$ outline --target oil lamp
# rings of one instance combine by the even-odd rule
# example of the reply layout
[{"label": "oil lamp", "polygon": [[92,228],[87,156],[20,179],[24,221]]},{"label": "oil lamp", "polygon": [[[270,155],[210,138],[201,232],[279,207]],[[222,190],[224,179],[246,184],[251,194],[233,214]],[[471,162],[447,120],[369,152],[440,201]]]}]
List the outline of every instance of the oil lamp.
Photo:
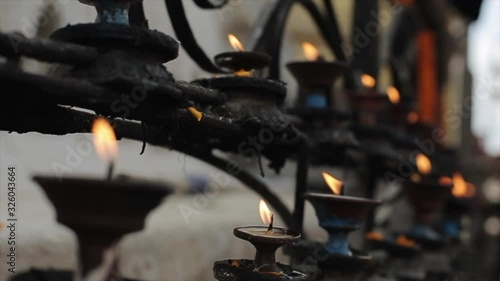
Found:
[{"label": "oil lamp", "polygon": [[328,240],[325,244],[312,241],[301,241],[289,249],[289,253],[292,254],[294,265],[305,272],[306,268],[302,269],[304,262],[313,257],[316,261],[317,268],[314,273],[319,278],[327,278],[323,280],[358,280],[359,275],[363,272],[372,261],[370,256],[355,249],[349,247],[347,237],[349,233],[359,228],[362,222],[363,216],[367,214],[369,210],[380,204],[379,201],[343,195],[343,182],[339,180],[327,173],[323,171],[323,177],[333,194],[319,193],[304,193],[305,199],[310,201],[314,208],[319,221],[319,225],[328,232]]},{"label": "oil lamp", "polygon": [[[211,105],[206,109],[216,114],[221,118],[235,124],[239,124],[250,130],[250,134],[254,134],[254,128],[258,132],[264,126],[268,126],[279,129],[282,129],[290,125],[282,111],[282,105],[286,95],[286,88],[284,83],[280,81],[258,77],[252,74],[254,70],[258,70],[268,65],[270,61],[270,57],[265,54],[242,51],[224,53],[216,56],[216,62],[221,66],[233,71],[234,75],[221,76],[205,79],[199,79],[192,82],[203,87],[217,90],[223,97],[224,102],[215,106]],[[228,37],[236,48],[243,48],[241,43],[233,34]],[[225,143],[225,149],[232,149],[228,147],[234,143]],[[263,120],[271,120],[272,123],[267,121],[263,123]],[[240,149],[236,146],[235,150]]]},{"label": "oil lamp", "polygon": [[409,238],[413,239],[425,246],[436,246],[440,244],[442,239],[431,227],[431,221],[433,216],[438,210],[442,208],[451,191],[452,181],[433,172],[432,164],[429,158],[425,155],[421,153],[416,156],[416,164],[418,172],[414,173],[410,178],[403,183],[406,192],[407,198],[415,213],[415,224],[412,230],[407,234]]},{"label": "oil lamp", "polygon": [[460,230],[460,220],[472,207],[473,201],[476,191],[476,187],[472,184],[467,182],[459,172],[456,172],[450,180],[448,177],[447,181],[452,181],[453,186],[451,191],[452,195],[446,203],[444,211],[444,220],[442,224],[442,230],[445,237],[455,240],[459,240]]},{"label": "oil lamp", "polygon": [[232,34],[228,34],[228,39],[231,45],[236,51],[232,52],[227,52],[216,55],[214,59],[216,64],[220,67],[228,71],[233,72],[235,76],[252,76],[252,72],[255,70],[258,70],[268,66],[271,62],[271,57],[264,53],[245,51],[244,47],[240,40],[236,36]]},{"label": "oil lamp", "polygon": [[215,263],[214,268],[215,278],[220,281],[226,281],[233,280],[237,281],[248,280],[308,280],[304,274],[294,271],[290,267],[276,262],[275,257],[276,250],[285,244],[294,243],[300,240],[300,233],[273,225],[274,220],[274,216],[268,208],[265,202],[261,200],[259,206],[259,210],[262,221],[267,225],[263,226],[252,226],[238,227],[234,229],[234,235],[239,238],[250,242],[256,249],[256,254],[253,261],[245,260],[235,260],[219,261]]},{"label": "oil lamp", "polygon": [[380,120],[378,119],[384,119],[383,112],[388,110],[390,98],[395,102],[399,102],[399,98],[395,96],[395,91],[391,91],[391,96],[385,93],[380,93],[375,90],[376,83],[376,79],[367,74],[363,74],[361,77],[361,82],[365,89],[354,91],[349,91],[347,95],[351,103],[353,110],[353,114],[357,124],[365,126],[375,126]]},{"label": "oil lamp", "polygon": [[359,144],[353,133],[345,128],[344,126],[350,117],[348,113],[337,110],[333,106],[334,95],[333,88],[335,82],[347,69],[347,65],[335,62],[327,62],[321,57],[317,48],[312,44],[308,42],[303,42],[302,47],[305,61],[292,62],[287,64],[287,68],[296,80],[298,84],[298,97],[293,108],[288,108],[287,113],[298,116],[301,122],[296,126],[306,132],[309,137],[316,142],[310,149],[309,157],[308,161],[313,165],[318,164],[344,165],[347,161],[347,155],[351,149],[357,149]]},{"label": "oil lamp", "polygon": [[[79,253],[83,276],[87,275],[89,271],[100,264],[103,252],[121,237],[128,233],[138,231],[143,228],[146,215],[161,202],[164,197],[171,193],[171,189],[163,184],[120,177],[111,178],[112,168],[108,168],[108,175],[107,179],[90,179],[75,177],[62,178],[45,176],[35,176],[34,180],[40,185],[56,209],[58,222],[65,225],[74,231],[78,239],[79,245]],[[93,131],[97,154],[109,163],[114,163],[118,151],[114,132],[105,118],[99,118],[94,122]]]},{"label": "oil lamp", "polygon": [[325,245],[325,249],[331,254],[335,254],[352,256],[353,254],[349,247],[347,237],[350,232],[359,228],[362,221],[363,216],[367,214],[370,209],[380,204],[380,201],[362,198],[347,196],[343,196],[343,182],[337,179],[324,171],[323,177],[334,194],[312,193],[307,193],[303,196],[311,202],[316,212],[320,225],[328,232],[329,236],[328,241]]},{"label": "oil lamp", "polygon": [[320,58],[317,48],[313,44],[306,42],[302,46],[307,61],[293,62],[287,64],[287,68],[298,82],[299,88],[298,98],[296,103],[296,107],[301,108],[331,108],[332,104],[333,94],[332,89],[335,82],[347,69],[347,65],[336,62],[327,62]]},{"label": "oil lamp", "polygon": [[410,103],[406,102],[402,102],[401,97],[400,91],[394,86],[389,86],[386,90],[387,97],[390,102],[389,111],[390,115],[389,118],[390,118],[389,122],[392,126],[401,130],[407,130],[409,126],[414,126],[414,124],[418,122],[418,113],[414,111],[414,106]]}]

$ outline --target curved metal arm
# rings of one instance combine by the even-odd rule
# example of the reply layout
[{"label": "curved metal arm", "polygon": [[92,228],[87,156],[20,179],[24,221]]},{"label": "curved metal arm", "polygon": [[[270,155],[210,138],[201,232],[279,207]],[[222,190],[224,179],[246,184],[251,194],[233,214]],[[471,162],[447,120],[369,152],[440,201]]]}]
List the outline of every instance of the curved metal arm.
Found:
[{"label": "curved metal arm", "polygon": [[186,17],[184,8],[181,0],[165,0],[166,7],[178,40],[180,41],[183,47],[191,58],[204,70],[209,72],[216,73],[221,73],[225,72],[212,63],[212,60],[208,58],[208,57],[203,50],[198,44],[191,29],[188,21]]},{"label": "curved metal arm", "polygon": [[[59,106],[54,106],[47,109],[49,113],[37,112],[32,111],[25,113],[17,112],[20,116],[14,116],[15,118],[7,112],[0,113],[0,131],[14,131],[19,133],[38,132],[45,134],[50,134],[63,135],[75,133],[85,133],[91,131],[91,125],[96,115],[71,109],[63,108]],[[201,160],[233,176],[258,194],[271,205],[282,218],[285,224],[291,228],[295,225],[292,214],[280,199],[271,191],[267,185],[252,174],[242,170],[237,174],[232,174],[227,172],[228,162],[212,155],[208,152],[202,152],[191,147],[172,145],[171,148]],[[124,138],[141,141],[145,141],[151,144],[164,146],[171,145],[172,141],[169,133],[158,127],[146,125],[146,135],[142,124],[125,120],[116,119],[111,121],[117,136],[119,139]]]},{"label": "curved metal arm", "polygon": [[195,4],[199,7],[205,9],[213,9],[220,8],[227,4],[229,0],[194,0]]},{"label": "curved metal arm", "polygon": [[270,70],[270,78],[276,79],[280,79],[280,63],[281,45],[284,29],[286,25],[286,21],[293,5],[298,2],[298,3],[302,4],[316,24],[319,30],[327,42],[335,56],[341,61],[346,61],[347,59],[341,47],[341,40],[339,31],[334,18],[333,8],[330,4],[330,11],[329,16],[331,24],[327,23],[322,16],[320,11],[316,5],[310,0],[281,0],[276,6],[265,26],[263,34],[259,39],[254,49],[254,50],[266,52],[274,58]]},{"label": "curved metal arm", "polygon": [[237,174],[233,174],[227,171],[227,167],[231,164],[229,162],[223,159],[216,157],[211,154],[194,152],[191,150],[179,149],[175,149],[205,162],[231,175],[261,196],[265,201],[269,203],[276,212],[280,215],[287,227],[294,228],[295,224],[294,218],[289,210],[279,197],[276,196],[269,188],[266,184],[247,171],[241,170]]},{"label": "curved metal arm", "polygon": [[294,0],[282,0],[276,5],[268,19],[264,28],[264,32],[258,40],[254,48],[255,51],[259,51],[267,53],[271,55],[273,59],[270,68],[270,78],[279,80],[280,76],[280,58],[282,37],[286,23],[287,18],[294,3]]},{"label": "curved metal arm", "polygon": [[340,32],[336,16],[334,7],[331,2],[333,0],[323,0],[327,13],[328,25],[333,33],[333,37],[335,38],[338,43],[335,45],[340,47],[339,48],[334,50],[333,50],[337,58],[342,61],[346,61],[347,57],[340,46],[341,46],[343,40]]}]

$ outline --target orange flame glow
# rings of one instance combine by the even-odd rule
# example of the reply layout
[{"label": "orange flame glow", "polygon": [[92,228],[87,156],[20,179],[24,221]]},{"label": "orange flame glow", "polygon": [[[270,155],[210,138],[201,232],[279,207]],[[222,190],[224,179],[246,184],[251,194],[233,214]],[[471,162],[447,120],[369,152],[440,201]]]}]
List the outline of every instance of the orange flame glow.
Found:
[{"label": "orange flame glow", "polygon": [[415,241],[410,239],[407,237],[403,235],[399,235],[396,240],[396,243],[402,246],[407,247],[415,247],[416,243]]},{"label": "orange flame glow", "polygon": [[426,175],[430,173],[432,169],[432,165],[430,159],[425,155],[421,153],[419,153],[416,157],[416,162],[417,168],[420,174]]},{"label": "orange flame glow", "polygon": [[269,209],[267,205],[264,200],[261,199],[259,203],[259,211],[261,219],[265,225],[270,224],[273,215],[272,213]]},{"label": "orange flame glow", "polygon": [[304,42],[302,45],[302,47],[304,55],[308,61],[314,61],[318,60],[319,56],[319,52],[317,48],[313,44],[308,42]]},{"label": "orange flame glow", "polygon": [[409,114],[408,112],[407,118],[407,122],[410,124],[414,124],[418,122],[419,118],[418,113],[416,112],[410,112]]},{"label": "orange flame glow", "polygon": [[387,94],[389,99],[392,104],[398,104],[400,101],[400,94],[398,90],[395,87],[391,86],[387,89]]},{"label": "orange flame glow", "polygon": [[110,162],[114,162],[117,156],[118,150],[115,133],[111,125],[107,119],[103,117],[98,117],[94,122],[92,128],[93,140],[96,151],[99,157],[104,160]]},{"label": "orange flame glow", "polygon": [[449,177],[445,176],[443,176],[439,178],[439,184],[442,185],[452,185],[453,183],[453,179]]},{"label": "orange flame glow", "polygon": [[328,173],[327,172],[323,172],[322,174],[325,181],[329,187],[335,195],[339,195],[342,193],[343,183],[343,182],[337,179]]},{"label": "orange flame glow", "polygon": [[367,240],[371,240],[382,241],[384,238],[382,233],[374,231],[366,233],[365,237]]},{"label": "orange flame glow", "polygon": [[455,173],[453,176],[453,187],[452,192],[453,196],[457,197],[458,198],[463,198],[472,197],[474,196],[476,191],[474,185],[466,182],[463,177],[460,173]]},{"label": "orange flame glow", "polygon": [[232,34],[228,34],[228,39],[231,45],[235,50],[240,51],[244,51],[244,49],[243,45],[240,41],[236,36]]},{"label": "orange flame glow", "polygon": [[376,83],[376,82],[375,78],[367,74],[363,74],[361,77],[361,81],[364,87],[367,88],[371,89],[375,87]]}]

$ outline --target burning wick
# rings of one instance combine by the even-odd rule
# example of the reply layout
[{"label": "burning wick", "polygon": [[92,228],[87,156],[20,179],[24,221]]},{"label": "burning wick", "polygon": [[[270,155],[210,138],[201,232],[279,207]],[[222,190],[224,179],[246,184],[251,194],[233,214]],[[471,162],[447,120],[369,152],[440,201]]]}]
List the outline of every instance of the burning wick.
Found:
[{"label": "burning wick", "polygon": [[110,162],[108,166],[107,179],[107,180],[111,180],[113,174],[114,168],[114,162]]},{"label": "burning wick", "polygon": [[261,219],[264,223],[265,224],[269,224],[269,226],[266,232],[266,234],[272,234],[273,232],[274,215],[273,214],[269,209],[267,205],[264,200],[261,199],[259,203],[259,211],[261,218]]},{"label": "burning wick", "polygon": [[93,140],[96,151],[99,157],[109,163],[108,167],[107,178],[109,181],[112,177],[117,153],[116,135],[111,125],[107,119],[103,117],[98,117],[94,122],[92,128]]},{"label": "burning wick", "polygon": [[269,234],[273,232],[272,230],[273,230],[274,214],[271,214],[270,221],[266,234]]}]

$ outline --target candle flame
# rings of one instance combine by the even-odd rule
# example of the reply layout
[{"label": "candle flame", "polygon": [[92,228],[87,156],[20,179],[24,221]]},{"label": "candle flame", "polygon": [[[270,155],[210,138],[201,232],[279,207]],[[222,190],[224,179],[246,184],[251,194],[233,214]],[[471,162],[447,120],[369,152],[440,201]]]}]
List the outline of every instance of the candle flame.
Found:
[{"label": "candle flame", "polygon": [[430,159],[425,155],[421,153],[419,153],[416,157],[416,162],[417,168],[420,174],[426,175],[430,173],[432,169],[432,165]]},{"label": "candle flame", "polygon": [[399,235],[396,240],[396,243],[402,246],[409,247],[413,247],[417,244],[416,243],[414,240],[410,239],[407,237],[403,235]]},{"label": "candle flame", "polygon": [[115,133],[111,125],[107,119],[103,117],[98,117],[94,122],[92,127],[93,141],[97,153],[100,158],[106,161],[110,162],[114,162],[117,156],[118,150]]},{"label": "candle flame", "polygon": [[389,99],[392,104],[398,104],[400,101],[400,93],[395,87],[391,86],[387,89],[387,94]]},{"label": "candle flame", "polygon": [[382,233],[374,231],[366,233],[365,237],[367,240],[371,240],[382,241],[384,238]]},{"label": "candle flame", "polygon": [[312,45],[314,44],[308,42],[304,42],[302,45],[302,47],[304,55],[308,61],[314,61],[318,60],[319,56],[319,52],[315,45]]},{"label": "candle flame", "polygon": [[361,81],[364,87],[370,89],[374,88],[376,84],[376,82],[375,78],[367,74],[363,74],[361,77]]},{"label": "candle flame", "polygon": [[228,34],[228,39],[231,45],[235,50],[240,51],[244,51],[244,49],[243,45],[240,41],[236,36],[232,34]]},{"label": "candle flame", "polygon": [[465,180],[461,174],[456,172],[453,176],[453,186],[452,193],[454,197],[461,198],[465,198],[472,197],[474,196],[476,191],[474,185],[467,182]]},{"label": "candle flame", "polygon": [[259,211],[261,219],[265,225],[270,224],[272,219],[273,214],[272,213],[269,209],[267,205],[264,200],[261,199],[259,203]]},{"label": "candle flame", "polygon": [[253,74],[252,71],[240,70],[234,73],[235,76],[242,77],[252,77]]},{"label": "candle flame", "polygon": [[441,176],[439,180],[439,184],[444,185],[452,185],[453,183],[453,179],[449,177],[445,176]]},{"label": "candle flame", "polygon": [[327,172],[323,172],[322,174],[325,181],[329,187],[335,195],[340,195],[342,192],[343,186],[343,182],[337,179],[328,173]]},{"label": "candle flame", "polygon": [[407,122],[410,124],[414,124],[418,122],[419,118],[418,113],[416,112],[409,112],[407,116]]}]

